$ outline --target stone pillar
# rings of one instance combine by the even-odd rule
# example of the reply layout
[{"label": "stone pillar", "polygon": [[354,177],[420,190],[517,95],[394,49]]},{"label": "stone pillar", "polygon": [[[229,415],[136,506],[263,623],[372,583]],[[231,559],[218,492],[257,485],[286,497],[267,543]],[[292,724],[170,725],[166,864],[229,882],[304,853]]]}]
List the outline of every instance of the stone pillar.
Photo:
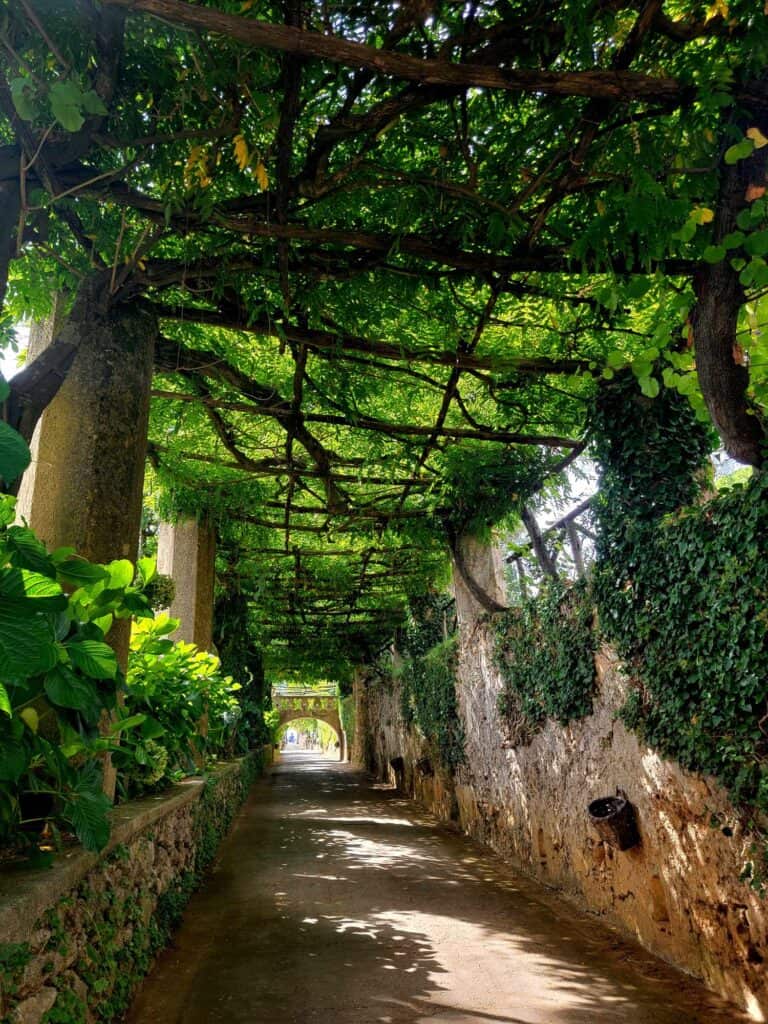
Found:
[{"label": "stone pillar", "polygon": [[456,602],[457,615],[460,626],[466,626],[474,622],[488,611],[478,599],[476,592],[479,588],[490,601],[500,606],[507,605],[502,554],[500,547],[494,544],[489,545],[470,537],[462,537],[457,541],[458,553],[463,571],[460,571],[455,555],[453,559],[453,589]]},{"label": "stone pillar", "polygon": [[[33,324],[30,329],[26,361],[29,365],[50,345],[63,324],[64,318],[65,299],[63,293],[54,293],[52,300],[52,311],[48,317]],[[41,484],[37,479],[37,464],[44,413],[36,425],[30,444],[31,458],[30,465],[23,475],[17,497],[17,519],[31,522],[33,509]]]},{"label": "stone pillar", "polygon": [[[30,525],[50,550],[68,545],[93,562],[103,563],[122,558],[136,559],[141,519],[150,394],[157,323],[154,317],[137,307],[112,303],[108,288],[108,275],[98,274],[82,283],[73,310],[56,335],[76,348],[76,354],[63,385],[42,416],[37,433],[36,458],[32,479],[26,482],[25,513]],[[131,622],[117,619],[107,638],[123,671],[127,666]],[[113,798],[116,776],[107,756],[104,767],[103,790]],[[36,341],[45,342],[44,333]]]},{"label": "stone pillar", "polygon": [[200,649],[211,651],[213,647],[213,624],[215,557],[215,531],[210,521],[186,518],[176,523],[161,523],[158,538],[158,572],[172,577],[176,587],[175,596],[168,613],[181,621],[179,627],[172,635],[172,639],[195,643]]},{"label": "stone pillar", "polygon": [[371,770],[371,759],[370,755],[371,743],[368,732],[369,728],[366,686],[366,676],[364,668],[357,668],[354,673],[353,680],[353,690],[355,714],[355,728],[350,758],[352,764],[356,767]]},{"label": "stone pillar", "polygon": [[[57,335],[77,348],[76,355],[61,389],[45,411],[39,424],[33,479],[25,481],[25,513],[30,525],[49,549],[70,545],[81,555],[99,564],[122,558],[136,559],[140,529],[154,341],[158,330],[153,316],[134,306],[111,304],[105,277],[99,274],[83,283],[70,316]],[[118,620],[109,637],[123,669],[127,663],[129,622]]]}]

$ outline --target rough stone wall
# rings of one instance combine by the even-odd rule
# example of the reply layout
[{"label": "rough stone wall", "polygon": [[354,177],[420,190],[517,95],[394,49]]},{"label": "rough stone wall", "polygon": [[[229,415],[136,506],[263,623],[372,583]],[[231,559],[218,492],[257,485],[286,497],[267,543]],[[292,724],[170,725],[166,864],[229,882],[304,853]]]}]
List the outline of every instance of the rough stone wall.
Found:
[{"label": "rough stone wall", "polygon": [[[679,766],[658,756],[626,729],[616,715],[626,698],[628,684],[610,650],[597,654],[598,691],[591,715],[566,727],[550,721],[526,744],[515,746],[497,708],[502,681],[494,664],[492,631],[470,591],[458,580],[455,588],[460,632],[457,695],[466,737],[466,762],[454,777],[455,801],[444,775],[438,786],[421,785],[414,765],[423,754],[423,742],[401,719],[396,681],[365,686],[360,678],[355,692],[374,754],[367,767],[395,783],[390,760],[402,757],[402,787],[443,818],[457,817],[463,829],[548,885],[556,887],[590,911],[599,914],[663,958],[704,981],[711,988],[749,1011],[756,1020],[768,1020],[768,903],[738,877],[749,856],[750,837],[743,832],[725,791],[712,779],[683,771]],[[586,807],[592,799],[615,794],[621,788],[636,809],[642,845],[622,853],[604,843],[590,824]],[[493,594],[498,579],[497,564],[473,551],[468,559],[475,580]]]},{"label": "rough stone wall", "polygon": [[120,1019],[158,951],[164,946],[185,905],[244,798],[260,763],[257,756],[251,756],[222,767],[204,782],[193,780],[176,787],[170,794],[138,800],[116,809],[110,846],[99,856],[80,850],[57,858],[51,871],[8,872],[0,881],[0,1024],[89,1024]]},{"label": "rough stone wall", "polygon": [[[367,723],[367,761],[356,761],[380,779],[387,781],[405,794],[419,801],[444,821],[457,821],[459,812],[452,776],[436,761],[423,737],[403,719],[399,686],[391,680],[361,675],[355,681],[356,708],[364,704],[363,722]],[[356,740],[362,731],[359,717]]]}]

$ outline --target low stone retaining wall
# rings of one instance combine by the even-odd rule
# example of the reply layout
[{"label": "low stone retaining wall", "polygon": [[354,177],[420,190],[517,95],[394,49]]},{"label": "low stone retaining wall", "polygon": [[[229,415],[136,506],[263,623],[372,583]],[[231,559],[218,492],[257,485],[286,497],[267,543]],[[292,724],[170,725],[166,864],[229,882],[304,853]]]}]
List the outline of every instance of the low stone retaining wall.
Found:
[{"label": "low stone retaining wall", "polygon": [[108,847],[98,855],[77,848],[59,855],[50,870],[7,870],[0,874],[0,1024],[90,1024],[120,1020],[135,990],[180,919],[184,906],[213,858],[251,784],[271,752],[257,751],[239,760],[219,766],[204,779],[189,779],[166,793],[120,805],[114,812],[112,834]]}]

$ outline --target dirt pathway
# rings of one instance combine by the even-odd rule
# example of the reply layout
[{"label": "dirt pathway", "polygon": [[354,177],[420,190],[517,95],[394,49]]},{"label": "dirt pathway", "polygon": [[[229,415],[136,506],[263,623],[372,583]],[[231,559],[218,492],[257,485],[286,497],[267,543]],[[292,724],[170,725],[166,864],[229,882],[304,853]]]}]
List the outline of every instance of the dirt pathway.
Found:
[{"label": "dirt pathway", "polygon": [[379,1024],[484,1024],[489,1021],[510,1024],[719,1024],[747,1019],[693,983],[514,872],[480,846],[436,824],[407,801],[350,768],[311,755],[293,754],[257,785],[206,886],[192,900],[172,948],[163,955],[138,996],[129,1024]]}]

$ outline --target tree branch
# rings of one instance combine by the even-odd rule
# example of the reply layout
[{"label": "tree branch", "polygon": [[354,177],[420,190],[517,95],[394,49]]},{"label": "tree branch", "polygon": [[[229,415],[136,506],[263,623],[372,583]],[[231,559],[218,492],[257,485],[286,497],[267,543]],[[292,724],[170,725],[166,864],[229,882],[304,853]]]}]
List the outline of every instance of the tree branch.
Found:
[{"label": "tree branch", "polygon": [[681,100],[684,90],[674,78],[654,77],[638,73],[597,70],[566,72],[555,72],[526,69],[507,70],[481,64],[458,64],[443,60],[427,60],[285,25],[272,24],[258,19],[227,14],[212,8],[194,6],[179,0],[105,0],[105,6],[115,6],[150,14],[177,24],[223,35],[248,45],[308,57],[314,57],[353,67],[362,67],[400,79],[461,91],[468,88],[486,88],[514,92],[536,92],[554,95],[600,97],[618,100],[658,99]]}]

